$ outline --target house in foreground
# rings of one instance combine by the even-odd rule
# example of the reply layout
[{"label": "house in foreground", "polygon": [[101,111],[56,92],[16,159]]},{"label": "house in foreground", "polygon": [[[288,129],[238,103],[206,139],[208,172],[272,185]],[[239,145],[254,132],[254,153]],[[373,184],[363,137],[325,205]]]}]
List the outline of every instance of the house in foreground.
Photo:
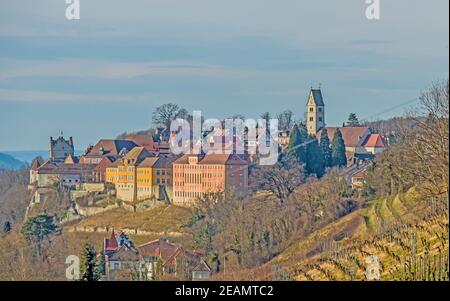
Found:
[{"label": "house in foreground", "polygon": [[187,280],[203,280],[211,277],[211,269],[199,253],[185,250],[180,244],[172,243],[165,239],[159,239],[148,242],[135,247],[129,238],[123,232],[117,237],[113,231],[110,237],[104,239],[103,255],[105,256],[105,270],[107,279],[111,280],[120,279],[120,277],[130,278],[138,280],[157,280],[163,277],[170,277]]}]

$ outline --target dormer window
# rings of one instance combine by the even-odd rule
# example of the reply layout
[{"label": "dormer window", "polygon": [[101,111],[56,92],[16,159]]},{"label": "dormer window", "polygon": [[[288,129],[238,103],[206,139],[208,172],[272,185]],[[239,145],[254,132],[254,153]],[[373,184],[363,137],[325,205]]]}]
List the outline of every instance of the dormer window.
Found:
[{"label": "dormer window", "polygon": [[189,163],[190,165],[194,165],[198,163],[198,157],[196,156],[192,156],[194,157],[189,157]]}]

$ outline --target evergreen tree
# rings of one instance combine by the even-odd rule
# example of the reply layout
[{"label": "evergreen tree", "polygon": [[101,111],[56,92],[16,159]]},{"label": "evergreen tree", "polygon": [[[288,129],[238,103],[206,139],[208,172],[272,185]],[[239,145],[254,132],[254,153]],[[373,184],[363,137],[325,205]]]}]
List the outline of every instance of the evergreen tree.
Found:
[{"label": "evergreen tree", "polygon": [[315,136],[310,136],[307,143],[306,148],[306,158],[307,156],[305,170],[307,174],[314,174],[318,177],[323,176],[324,172],[323,154],[317,140]]},{"label": "evergreen tree", "polygon": [[324,128],[321,133],[320,143],[320,147],[322,152],[324,168],[327,168],[332,166],[332,151],[330,147],[330,141],[328,136],[328,132],[326,128]]},{"label": "evergreen tree", "polygon": [[356,114],[354,113],[350,113],[349,118],[348,116],[347,126],[359,126],[360,124]]},{"label": "evergreen tree", "polygon": [[58,231],[58,225],[54,224],[53,217],[45,214],[44,214],[29,219],[22,227],[21,232],[25,239],[36,246],[37,256],[41,256],[42,244],[46,238]]},{"label": "evergreen tree", "polygon": [[308,136],[306,128],[303,124],[298,125],[294,125],[293,129],[292,129],[290,137],[290,141],[287,149],[288,157],[294,156],[299,164],[306,164],[307,158],[306,153],[306,149],[308,140]]},{"label": "evergreen tree", "polygon": [[338,129],[336,129],[333,138],[331,145],[332,153],[332,165],[335,166],[344,166],[347,164],[347,160],[345,152],[345,144],[342,135],[341,131]]},{"label": "evergreen tree", "polygon": [[11,223],[8,221],[6,221],[3,226],[3,232],[4,234],[8,234],[11,230]]},{"label": "evergreen tree", "polygon": [[80,281],[98,281],[101,277],[101,270],[97,263],[96,252],[94,247],[90,243],[86,243],[82,252],[81,266],[80,275]]}]

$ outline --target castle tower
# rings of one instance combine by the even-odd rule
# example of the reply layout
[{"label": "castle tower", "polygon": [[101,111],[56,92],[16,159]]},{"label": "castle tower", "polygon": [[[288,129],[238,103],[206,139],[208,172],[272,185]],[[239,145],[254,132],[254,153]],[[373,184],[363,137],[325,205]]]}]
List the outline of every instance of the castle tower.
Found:
[{"label": "castle tower", "polygon": [[311,89],[307,104],[306,122],[308,134],[310,135],[314,135],[325,126],[325,106],[323,101],[322,94],[320,89]]},{"label": "castle tower", "polygon": [[73,139],[71,136],[68,141],[64,139],[61,132],[61,136],[54,140],[51,136],[50,139],[50,152],[49,159],[53,162],[57,162],[62,163],[69,155],[73,157],[74,155],[74,148]]}]

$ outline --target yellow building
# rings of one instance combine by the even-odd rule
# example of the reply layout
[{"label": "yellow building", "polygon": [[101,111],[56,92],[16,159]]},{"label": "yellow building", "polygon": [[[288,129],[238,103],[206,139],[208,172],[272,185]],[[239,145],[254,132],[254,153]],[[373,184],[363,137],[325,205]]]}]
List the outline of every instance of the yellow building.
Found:
[{"label": "yellow building", "polygon": [[324,105],[322,94],[320,89],[311,89],[308,100],[307,105],[307,109],[306,120],[307,130],[309,135],[314,135],[325,126],[325,103]]},{"label": "yellow building", "polygon": [[105,181],[115,185],[117,198],[129,202],[148,199],[154,197],[161,200],[170,201],[172,193],[172,177],[171,164],[173,160],[169,157],[162,155],[156,158],[143,147],[135,147],[123,158],[113,163],[106,168],[105,177]]}]

